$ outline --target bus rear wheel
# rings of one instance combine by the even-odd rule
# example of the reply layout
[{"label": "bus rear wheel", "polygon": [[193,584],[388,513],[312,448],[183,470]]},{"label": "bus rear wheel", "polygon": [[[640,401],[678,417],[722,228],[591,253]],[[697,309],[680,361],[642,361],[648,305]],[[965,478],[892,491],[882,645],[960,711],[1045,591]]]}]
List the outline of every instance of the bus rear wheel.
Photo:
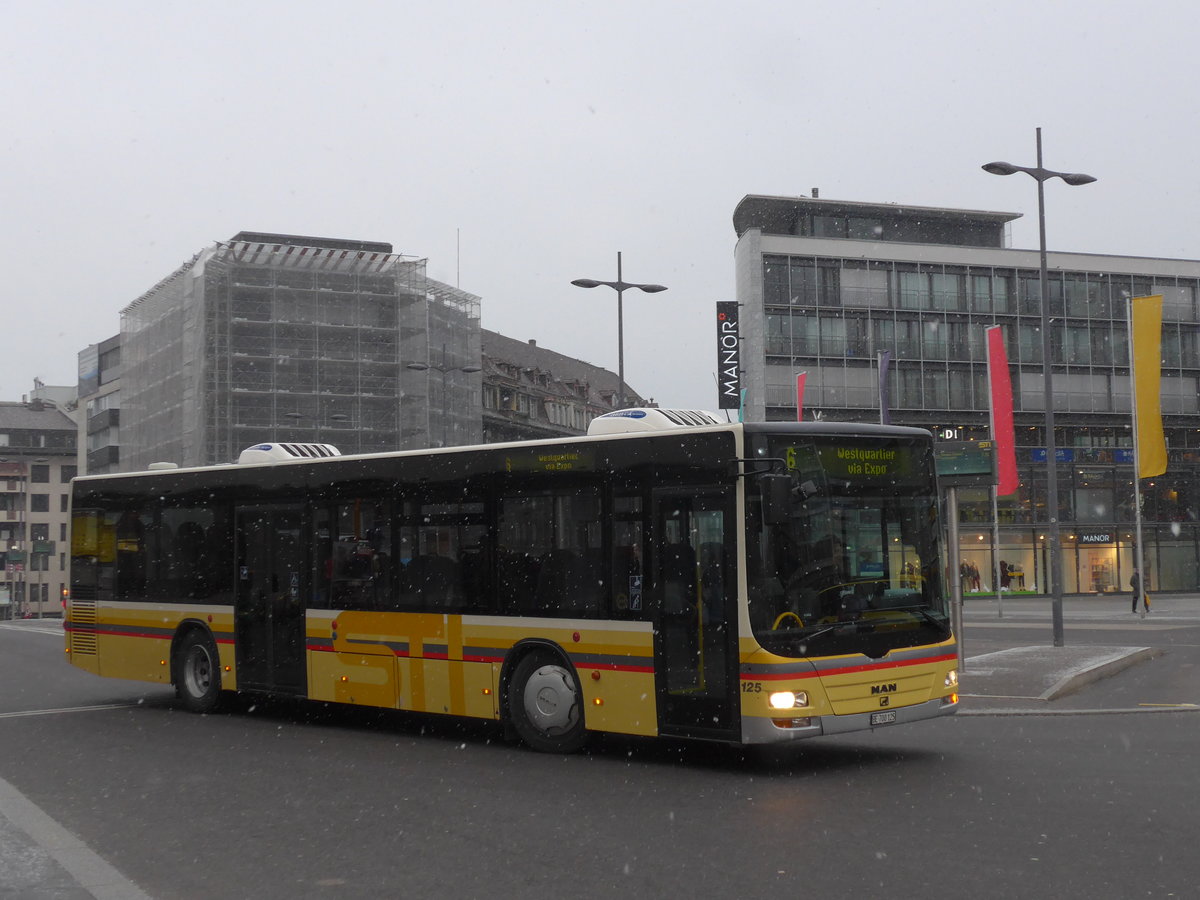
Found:
[{"label": "bus rear wheel", "polygon": [[581,748],[588,738],[583,719],[582,692],[573,671],[559,660],[549,655],[536,653],[525,657],[518,663],[509,684],[507,709],[511,723],[524,743],[539,752],[571,753]]},{"label": "bus rear wheel", "polygon": [[193,630],[183,638],[176,652],[175,675],[176,693],[186,710],[198,713],[206,713],[215,709],[219,702],[221,691],[221,679],[218,653],[209,635]]}]

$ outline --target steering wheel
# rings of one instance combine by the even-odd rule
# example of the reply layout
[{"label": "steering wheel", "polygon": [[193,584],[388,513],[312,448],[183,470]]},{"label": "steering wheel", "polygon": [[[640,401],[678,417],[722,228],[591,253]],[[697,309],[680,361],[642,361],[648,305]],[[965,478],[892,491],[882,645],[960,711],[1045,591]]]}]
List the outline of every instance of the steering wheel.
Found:
[{"label": "steering wheel", "polygon": [[804,628],[804,623],[797,613],[790,611],[786,611],[778,615],[772,626],[771,631],[778,630],[786,619],[794,619],[799,628]]}]

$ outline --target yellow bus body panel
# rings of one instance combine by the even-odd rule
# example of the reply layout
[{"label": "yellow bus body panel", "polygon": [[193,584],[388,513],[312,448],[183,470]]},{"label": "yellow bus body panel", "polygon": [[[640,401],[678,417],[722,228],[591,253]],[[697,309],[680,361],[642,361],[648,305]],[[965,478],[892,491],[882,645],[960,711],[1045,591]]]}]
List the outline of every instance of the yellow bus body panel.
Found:
[{"label": "yellow bus body panel", "polygon": [[172,641],[180,626],[187,621],[194,621],[211,632],[217,646],[223,690],[236,690],[235,650],[233,640],[233,613],[231,607],[190,607],[172,604],[151,605],[121,602],[79,609],[68,606],[66,644],[70,650],[69,659],[74,665],[96,675],[164,684],[170,684]]},{"label": "yellow bus body panel", "polygon": [[597,621],[566,622],[559,620],[437,614],[310,610],[307,618],[309,696],[313,699],[496,720],[501,716],[501,674],[504,661],[517,642],[535,640],[560,646],[576,669],[583,694],[585,722],[590,729],[640,735],[657,735],[652,632],[649,623]]},{"label": "yellow bus body panel", "polygon": [[395,664],[392,658],[378,655],[345,653],[309,653],[309,698],[334,702],[396,708],[397,685]]},{"label": "yellow bus body panel", "polygon": [[[753,641],[742,641],[741,708],[743,717],[778,718],[793,715],[811,717],[865,713],[916,705],[951,695],[957,688],[945,684],[948,673],[957,668],[956,641],[952,639],[938,644],[894,650],[876,661],[859,655],[803,659],[779,657],[757,647]],[[768,702],[770,694],[779,691],[805,692],[808,698],[808,706],[784,712],[771,709]]]}]

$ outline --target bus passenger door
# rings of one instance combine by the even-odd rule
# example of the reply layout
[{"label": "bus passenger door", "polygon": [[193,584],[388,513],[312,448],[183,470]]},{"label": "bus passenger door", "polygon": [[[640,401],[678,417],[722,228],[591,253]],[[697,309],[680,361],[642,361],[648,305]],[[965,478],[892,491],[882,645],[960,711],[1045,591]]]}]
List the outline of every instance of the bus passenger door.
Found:
[{"label": "bus passenger door", "polygon": [[736,635],[733,514],[732,493],[723,489],[665,489],[654,492],[650,599],[654,603],[656,672],[660,733],[718,738],[736,737],[736,649],[733,642]]},{"label": "bus passenger door", "polygon": [[239,688],[264,690],[303,695],[306,691],[305,626],[305,550],[302,534],[304,508],[298,504],[238,507],[236,514],[236,586],[235,605],[237,680]]}]

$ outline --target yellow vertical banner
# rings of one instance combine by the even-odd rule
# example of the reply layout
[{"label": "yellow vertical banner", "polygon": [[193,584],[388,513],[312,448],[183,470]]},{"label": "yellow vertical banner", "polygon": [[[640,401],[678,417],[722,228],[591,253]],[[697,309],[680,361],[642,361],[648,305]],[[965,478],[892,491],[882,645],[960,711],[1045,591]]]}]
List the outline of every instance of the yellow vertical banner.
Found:
[{"label": "yellow vertical banner", "polygon": [[1138,478],[1144,478],[1164,474],[1167,467],[1167,455],[1162,422],[1160,396],[1161,374],[1162,295],[1131,298],[1131,348],[1132,358],[1131,371],[1134,387],[1135,426],[1138,444]]}]

